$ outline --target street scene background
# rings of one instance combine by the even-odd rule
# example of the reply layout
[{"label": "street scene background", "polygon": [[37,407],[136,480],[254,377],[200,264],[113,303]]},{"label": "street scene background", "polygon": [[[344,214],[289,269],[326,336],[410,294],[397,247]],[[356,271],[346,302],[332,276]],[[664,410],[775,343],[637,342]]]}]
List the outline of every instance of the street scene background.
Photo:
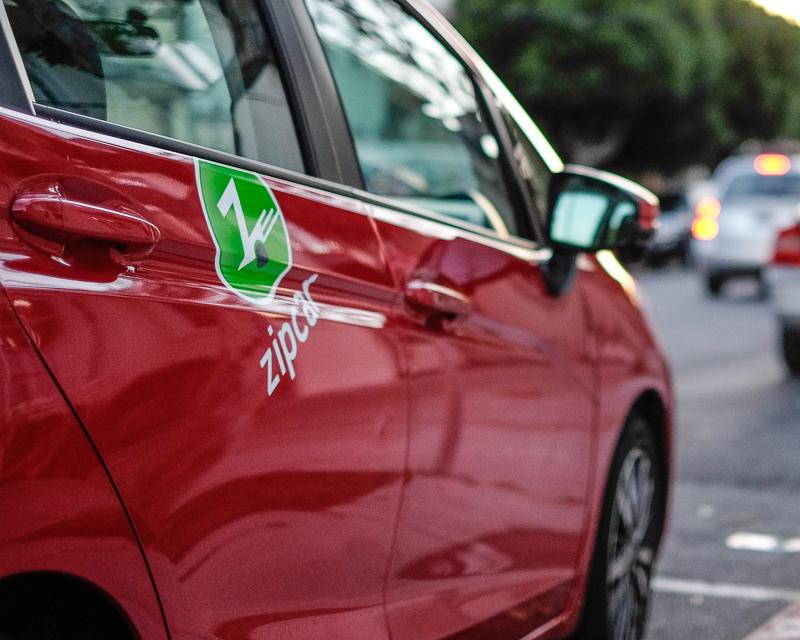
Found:
[{"label": "street scene background", "polygon": [[[743,638],[800,596],[800,549],[784,550],[779,545],[800,535],[798,442],[800,438],[800,382],[787,375],[780,356],[777,327],[768,302],[763,301],[753,283],[740,283],[720,299],[707,298],[696,272],[669,266],[659,271],[641,271],[638,275],[643,302],[674,368],[677,404],[676,472],[670,525],[659,566],[648,637],[654,640],[730,640]],[[770,537],[778,543],[777,548],[770,548]],[[733,548],[739,540],[744,549]]]}]

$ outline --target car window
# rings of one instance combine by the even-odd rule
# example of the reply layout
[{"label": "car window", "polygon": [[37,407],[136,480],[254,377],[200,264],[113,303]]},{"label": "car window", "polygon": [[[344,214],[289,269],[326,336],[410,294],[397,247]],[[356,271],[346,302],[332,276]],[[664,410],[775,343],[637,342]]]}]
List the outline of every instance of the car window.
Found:
[{"label": "car window", "polygon": [[463,64],[419,22],[391,0],[306,0],[328,58],[349,122],[367,190],[374,194],[396,198],[495,231],[502,236],[519,233],[501,169],[499,144],[487,125],[474,85]]},{"label": "car window", "polygon": [[272,47],[255,0],[14,0],[3,0],[37,103],[65,110],[295,170],[304,170],[296,133]]},{"label": "car window", "polygon": [[733,179],[725,195],[726,200],[751,197],[792,197],[800,200],[800,175],[769,176],[759,175],[744,175]]}]

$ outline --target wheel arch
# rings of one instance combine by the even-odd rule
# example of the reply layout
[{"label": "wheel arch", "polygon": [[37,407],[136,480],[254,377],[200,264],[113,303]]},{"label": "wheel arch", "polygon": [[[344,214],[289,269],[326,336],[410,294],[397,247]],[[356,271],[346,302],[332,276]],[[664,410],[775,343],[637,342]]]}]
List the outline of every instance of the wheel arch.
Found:
[{"label": "wheel arch", "polygon": [[585,621],[587,600],[586,596],[595,559],[595,549],[606,495],[608,491],[613,462],[632,421],[636,417],[641,418],[654,437],[654,441],[662,464],[664,499],[658,514],[659,522],[659,538],[657,542],[657,550],[661,545],[667,521],[670,491],[672,434],[671,429],[671,411],[663,396],[656,388],[648,387],[638,392],[618,423],[615,437],[606,443],[608,463],[597,469],[595,489],[592,493],[592,504],[583,558],[575,583],[571,602],[566,611],[562,623],[557,628],[558,632],[567,634],[570,640],[578,640],[584,636],[579,634],[578,638],[572,636]]},{"label": "wheel arch", "polygon": [[644,391],[637,397],[628,413],[628,417],[638,415],[644,419],[654,434],[664,466],[664,471],[668,481],[671,477],[672,451],[672,436],[669,419],[670,418],[666,403],[658,391],[652,388]]},{"label": "wheel arch", "polygon": [[[626,419],[626,423],[635,416],[641,417],[651,431],[658,449],[663,477],[664,500],[659,511],[660,526],[659,547],[662,541],[668,513],[668,507],[670,496],[670,487],[672,475],[672,434],[670,426],[670,417],[667,406],[659,392],[654,389],[648,389],[641,393],[633,404]],[[622,429],[614,449],[615,453],[619,445],[619,441],[625,429]]]},{"label": "wheel arch", "polygon": [[664,480],[665,499],[659,517],[660,523],[659,548],[663,540],[663,534],[667,523],[670,492],[669,488],[672,475],[672,412],[664,394],[670,391],[665,387],[663,393],[654,386],[646,386],[630,395],[624,409],[614,419],[616,425],[615,434],[612,439],[606,439],[603,448],[606,454],[601,455],[595,473],[595,483],[591,495],[586,534],[586,542],[574,585],[571,599],[560,624],[556,628],[557,632],[570,636],[576,629],[581,621],[584,612],[585,596],[594,555],[597,533],[600,523],[602,508],[608,485],[612,462],[617,452],[629,421],[635,416],[641,417],[653,434],[661,461]]}]

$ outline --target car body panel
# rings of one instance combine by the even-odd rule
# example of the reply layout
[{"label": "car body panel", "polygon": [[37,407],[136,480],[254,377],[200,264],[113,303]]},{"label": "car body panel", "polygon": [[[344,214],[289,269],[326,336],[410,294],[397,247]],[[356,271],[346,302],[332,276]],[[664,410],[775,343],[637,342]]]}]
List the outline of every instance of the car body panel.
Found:
[{"label": "car body panel", "polygon": [[[658,404],[652,415],[648,416],[662,446],[664,471],[672,477],[673,418],[671,374],[662,348],[651,331],[636,283],[610,252],[601,252],[596,256],[581,256],[580,261],[584,286],[582,290],[586,309],[588,331],[593,334],[593,384],[597,403],[588,502],[589,507],[583,532],[583,545],[569,604],[562,617],[542,638],[562,638],[572,633],[578,624],[583,606],[607,482],[612,462],[625,422],[634,410],[643,411],[643,398],[655,398]],[[669,504],[669,491],[664,511],[667,516]]]},{"label": "car body panel", "polygon": [[[314,636],[324,627],[326,638],[382,637],[386,630],[383,618],[383,583],[399,501],[406,442],[406,377],[390,320],[395,297],[370,218],[342,208],[341,198],[276,180],[269,183],[285,214],[295,262],[272,305],[254,307],[223,287],[214,269],[214,247],[201,210],[192,159],[135,145],[125,145],[74,129],[21,117],[2,120],[2,181],[8,195],[24,192],[32,182],[56,181],[87,198],[106,191],[81,187],[96,184],[117,195],[161,230],[161,242],[141,267],[119,267],[103,256],[107,249],[88,246],[59,260],[23,242],[3,215],[0,230],[4,256],[0,276],[29,335],[33,337],[103,456],[131,513],[161,591],[173,637],[247,637],[254,632]],[[295,381],[284,375],[271,398],[268,394],[268,372],[258,364],[279,328],[294,320],[298,303],[291,297],[312,279],[310,290],[322,316],[297,351]]]},{"label": "car body panel", "polygon": [[469,239],[436,224],[405,225],[379,219],[378,228],[398,282],[426,281],[455,290],[469,299],[470,312],[455,320],[439,319],[409,309],[405,319],[411,381],[411,439],[406,483],[388,592],[390,626],[394,638],[440,639],[458,633],[470,638],[491,632],[485,621],[490,618],[512,638],[552,620],[565,607],[576,568],[584,520],[593,423],[591,337],[585,330],[585,313],[579,292],[556,299],[547,293],[540,266],[542,252],[529,250],[527,259]]},{"label": "car body panel", "polygon": [[[157,597],[134,532],[103,465],[20,324],[5,294],[0,291],[0,361],[4,382],[0,396],[0,507],[3,525],[0,529],[0,577],[33,572],[70,574],[98,587],[118,604],[143,637],[166,640],[167,636]],[[0,186],[0,204],[7,202],[8,191]]]}]

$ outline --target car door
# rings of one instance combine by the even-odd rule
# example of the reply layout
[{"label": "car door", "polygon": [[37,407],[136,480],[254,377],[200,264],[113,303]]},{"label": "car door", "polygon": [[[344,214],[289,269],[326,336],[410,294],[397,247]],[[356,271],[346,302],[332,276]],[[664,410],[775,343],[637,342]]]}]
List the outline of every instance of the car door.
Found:
[{"label": "car door", "polygon": [[[143,547],[173,638],[313,637],[370,640],[387,637],[383,603],[384,583],[399,503],[407,438],[407,388],[397,333],[388,320],[396,295],[372,220],[352,200],[320,188],[326,184],[303,175],[311,165],[328,177],[342,174],[326,160],[325,131],[296,126],[324,105],[315,95],[304,94],[305,111],[292,113],[283,78],[295,89],[309,80],[293,32],[268,31],[262,10],[291,12],[291,3],[259,4],[251,0],[213,0],[149,3],[42,0],[5,0],[1,9],[13,31],[33,102],[28,113],[0,107],[0,281],[25,329],[85,427],[114,480]],[[298,55],[279,66],[271,35]]]},{"label": "car door", "polygon": [[[405,302],[401,316],[410,374],[410,447],[397,538],[388,582],[387,607],[392,638],[413,640],[469,637],[518,638],[550,622],[565,609],[582,549],[593,434],[592,344],[579,291],[556,298],[549,293],[544,271],[548,255],[531,236],[533,198],[523,188],[525,178],[541,201],[547,197],[536,180],[545,182],[550,170],[532,147],[515,146],[498,110],[495,118],[481,98],[482,86],[452,48],[413,14],[413,6],[388,0],[307,0],[345,107],[367,189],[381,199],[373,211],[390,266]],[[525,159],[534,176],[515,175]],[[561,162],[550,149],[552,166]],[[493,96],[509,105],[509,96]]]}]

